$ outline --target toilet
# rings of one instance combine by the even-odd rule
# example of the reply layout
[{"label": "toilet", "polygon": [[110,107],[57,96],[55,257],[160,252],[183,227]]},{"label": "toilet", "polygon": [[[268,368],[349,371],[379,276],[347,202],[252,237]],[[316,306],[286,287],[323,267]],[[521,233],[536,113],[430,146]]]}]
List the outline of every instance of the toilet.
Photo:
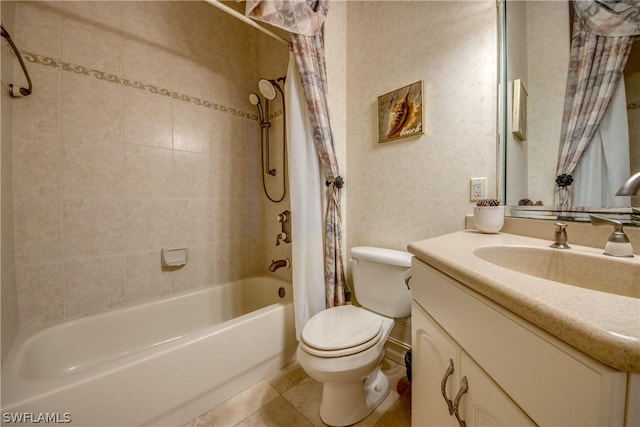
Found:
[{"label": "toilet", "polygon": [[327,309],[314,315],[303,328],[297,351],[298,361],[308,376],[324,384],[320,407],[320,415],[323,422],[331,426],[346,426],[356,423],[373,411],[389,392],[389,382],[380,367],[384,355],[385,343],[394,324],[394,318],[409,317],[411,310],[411,295],[404,278],[411,265],[412,255],[406,252],[374,247],[355,247],[350,250],[354,292],[361,307],[346,305]]}]

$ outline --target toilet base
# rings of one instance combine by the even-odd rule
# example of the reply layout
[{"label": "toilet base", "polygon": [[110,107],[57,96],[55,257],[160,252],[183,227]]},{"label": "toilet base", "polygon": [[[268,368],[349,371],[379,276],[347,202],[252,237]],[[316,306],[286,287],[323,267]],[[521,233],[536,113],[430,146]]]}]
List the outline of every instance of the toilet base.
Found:
[{"label": "toilet base", "polygon": [[365,379],[361,381],[340,384],[336,383],[324,383],[320,411],[320,416],[323,422],[331,426],[346,426],[354,424],[369,415],[382,401],[388,394],[390,390],[388,379],[382,372],[379,365],[374,372]]}]

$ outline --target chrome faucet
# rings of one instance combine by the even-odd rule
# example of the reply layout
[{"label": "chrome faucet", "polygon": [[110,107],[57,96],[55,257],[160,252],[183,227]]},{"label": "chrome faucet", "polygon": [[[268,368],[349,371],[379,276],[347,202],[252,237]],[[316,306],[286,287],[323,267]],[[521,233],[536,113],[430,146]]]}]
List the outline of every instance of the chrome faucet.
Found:
[{"label": "chrome faucet", "polygon": [[288,269],[290,266],[290,262],[288,258],[277,260],[272,260],[271,264],[268,268],[269,272],[274,272],[280,268],[284,268]]},{"label": "chrome faucet", "polygon": [[626,180],[620,188],[616,193],[616,196],[629,196],[637,194],[640,189],[640,172],[637,172]]},{"label": "chrome faucet", "polygon": [[570,249],[570,247],[567,243],[567,234],[566,230],[567,224],[560,222],[554,223],[555,229],[555,236],[554,243],[550,245],[550,247],[560,249]]}]

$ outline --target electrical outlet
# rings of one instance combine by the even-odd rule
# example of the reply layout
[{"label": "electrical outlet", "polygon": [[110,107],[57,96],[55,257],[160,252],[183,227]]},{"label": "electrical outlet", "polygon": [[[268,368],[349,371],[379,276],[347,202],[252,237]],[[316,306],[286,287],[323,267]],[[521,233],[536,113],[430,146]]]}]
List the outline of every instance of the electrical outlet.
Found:
[{"label": "electrical outlet", "polygon": [[487,177],[481,177],[479,178],[470,178],[470,200],[475,201],[486,198],[487,191],[486,187],[487,187]]}]

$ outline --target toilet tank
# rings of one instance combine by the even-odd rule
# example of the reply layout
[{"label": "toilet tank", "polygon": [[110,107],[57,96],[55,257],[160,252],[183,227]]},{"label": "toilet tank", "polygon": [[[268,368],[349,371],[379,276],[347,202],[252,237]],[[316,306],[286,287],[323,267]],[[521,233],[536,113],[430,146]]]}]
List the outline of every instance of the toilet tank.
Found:
[{"label": "toilet tank", "polygon": [[408,317],[411,311],[411,295],[403,277],[411,265],[412,255],[406,252],[389,249],[370,247],[355,247],[351,249],[352,272],[354,292],[358,301],[363,307],[382,315],[389,317],[399,318]]}]

